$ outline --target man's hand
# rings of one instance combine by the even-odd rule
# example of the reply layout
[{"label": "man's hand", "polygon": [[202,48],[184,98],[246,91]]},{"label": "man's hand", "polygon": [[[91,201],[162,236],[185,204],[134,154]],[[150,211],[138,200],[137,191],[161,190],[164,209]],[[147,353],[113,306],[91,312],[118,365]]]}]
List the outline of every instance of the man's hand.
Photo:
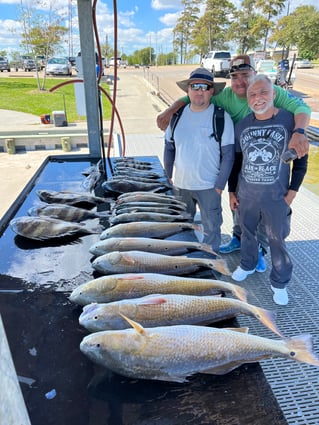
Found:
[{"label": "man's hand", "polygon": [[296,196],[297,192],[292,190],[288,190],[288,191],[285,197],[284,197],[286,202],[289,206],[291,205],[293,201]]},{"label": "man's hand", "polygon": [[294,133],[292,136],[288,145],[288,149],[292,149],[293,148],[297,152],[298,158],[300,158],[304,156],[308,153],[309,149],[309,142],[305,134]]},{"label": "man's hand", "polygon": [[173,112],[171,112],[169,108],[157,116],[157,126],[158,126],[160,130],[165,131],[169,124],[171,118],[173,114]]},{"label": "man's hand", "polygon": [[235,193],[233,192],[229,192],[229,198],[230,208],[233,212],[234,211],[238,208],[239,204],[238,200]]},{"label": "man's hand", "polygon": [[178,111],[181,107],[185,105],[185,101],[184,103],[183,100],[179,99],[176,101],[168,108],[163,112],[157,116],[157,126],[163,131],[165,131],[169,124],[171,118],[174,113]]}]

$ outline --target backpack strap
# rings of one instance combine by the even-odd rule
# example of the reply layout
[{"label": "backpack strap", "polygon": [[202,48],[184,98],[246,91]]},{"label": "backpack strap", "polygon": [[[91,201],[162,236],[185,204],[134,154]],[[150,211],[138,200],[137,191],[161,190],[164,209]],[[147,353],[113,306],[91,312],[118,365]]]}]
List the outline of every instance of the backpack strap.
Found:
[{"label": "backpack strap", "polygon": [[222,136],[224,129],[225,120],[224,117],[224,112],[225,112],[223,108],[218,106],[214,106],[214,111],[212,119],[212,123],[213,131],[212,135],[218,143],[219,145],[220,157],[220,161],[222,158],[222,147],[221,149]]},{"label": "backpack strap", "polygon": [[174,113],[172,117],[170,122],[171,132],[171,137],[170,139],[173,143],[174,141],[174,135],[177,124],[181,116],[183,111],[187,105],[188,104],[185,104]]}]

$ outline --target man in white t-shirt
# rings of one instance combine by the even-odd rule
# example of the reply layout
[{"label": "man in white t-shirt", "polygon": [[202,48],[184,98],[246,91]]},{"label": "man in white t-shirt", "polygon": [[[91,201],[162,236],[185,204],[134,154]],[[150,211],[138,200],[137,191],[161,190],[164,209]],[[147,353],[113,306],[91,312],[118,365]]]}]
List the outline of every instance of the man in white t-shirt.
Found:
[{"label": "man in white t-shirt", "polygon": [[188,94],[191,103],[185,106],[175,127],[169,124],[165,134],[164,166],[168,177],[174,185],[174,191],[187,205],[188,212],[194,217],[196,212],[196,206],[198,205],[205,234],[204,242],[210,244],[214,250],[218,252],[221,240],[222,211],[221,202],[221,196],[227,182],[234,160],[234,134],[233,123],[229,115],[224,111],[224,128],[220,144],[214,132],[213,121],[214,105],[210,103],[211,96],[219,93],[224,87],[226,83],[215,83],[213,74],[204,68],[198,68],[191,73],[189,79],[177,82],[178,86]]}]

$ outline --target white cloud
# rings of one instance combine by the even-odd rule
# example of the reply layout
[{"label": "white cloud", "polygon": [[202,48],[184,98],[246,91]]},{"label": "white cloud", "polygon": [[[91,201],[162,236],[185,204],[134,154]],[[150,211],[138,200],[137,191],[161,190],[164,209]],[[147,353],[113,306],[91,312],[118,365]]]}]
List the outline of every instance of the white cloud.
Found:
[{"label": "white cloud", "polygon": [[175,12],[177,13],[168,13],[159,18],[160,22],[162,22],[165,26],[174,27],[180,15],[180,12]]},{"label": "white cloud", "polygon": [[152,0],[151,3],[151,7],[156,10],[175,9],[182,9],[182,5],[180,0]]}]

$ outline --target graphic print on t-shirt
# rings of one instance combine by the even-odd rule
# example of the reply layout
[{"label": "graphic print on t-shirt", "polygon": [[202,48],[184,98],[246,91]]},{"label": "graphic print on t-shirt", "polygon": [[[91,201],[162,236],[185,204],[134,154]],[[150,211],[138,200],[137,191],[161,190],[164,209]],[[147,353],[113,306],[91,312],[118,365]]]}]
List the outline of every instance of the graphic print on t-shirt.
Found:
[{"label": "graphic print on t-shirt", "polygon": [[286,148],[285,143],[287,136],[286,129],[280,125],[270,125],[272,126],[256,127],[250,127],[244,130],[241,135],[240,142],[243,155],[242,174],[247,183],[264,184],[273,184],[278,177],[280,168],[283,164],[280,160],[281,155]]}]

